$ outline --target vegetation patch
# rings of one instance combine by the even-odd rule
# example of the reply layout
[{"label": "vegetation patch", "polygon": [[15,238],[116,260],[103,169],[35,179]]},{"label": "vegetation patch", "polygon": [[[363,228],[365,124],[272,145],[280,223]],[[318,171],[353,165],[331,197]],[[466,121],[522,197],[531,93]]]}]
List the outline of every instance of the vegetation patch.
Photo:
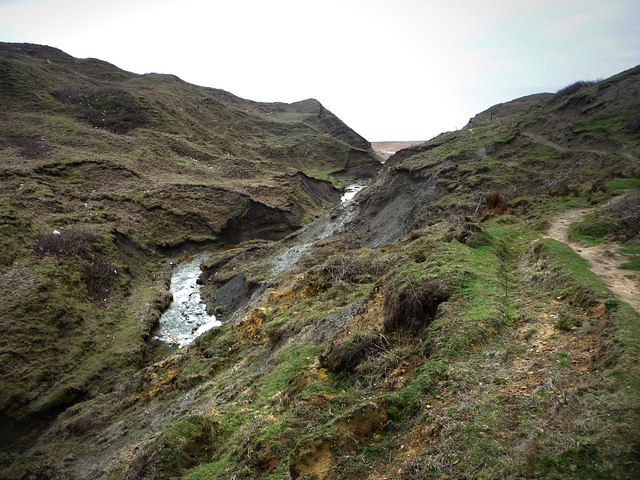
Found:
[{"label": "vegetation patch", "polygon": [[552,102],[555,103],[559,102],[579,92],[586,87],[592,86],[597,82],[589,81],[577,81],[557,91],[552,98]]},{"label": "vegetation patch", "polygon": [[640,270],[640,256],[636,256],[629,262],[623,263],[620,267],[620,268],[630,270]]},{"label": "vegetation patch", "polygon": [[606,242],[636,242],[640,236],[640,195],[633,193],[620,199],[607,208],[600,210],[585,217],[582,221],[572,224],[568,230],[571,237],[588,245],[594,245]]},{"label": "vegetation patch", "polygon": [[200,416],[193,416],[183,418],[169,425],[164,429],[160,439],[149,446],[146,453],[137,458],[127,475],[136,475],[140,477],[152,475],[156,478],[171,478],[198,464],[203,463],[213,458],[214,453],[220,448],[221,444],[219,438],[222,433],[221,427],[213,418]]},{"label": "vegetation patch", "polygon": [[10,136],[0,140],[0,146],[11,150],[15,149],[23,158],[32,159],[42,157],[50,154],[52,149],[51,145],[42,138],[38,138],[21,136]]},{"label": "vegetation patch", "polygon": [[145,108],[141,105],[132,92],[125,88],[117,86],[97,86],[93,87],[74,85],[68,85],[55,90],[51,93],[55,98],[70,106],[74,114],[90,123],[94,127],[103,128],[112,132],[122,134],[127,133],[134,129],[145,125],[150,121]]},{"label": "vegetation patch", "polygon": [[[333,235],[316,241],[307,229],[282,241],[255,238],[277,238],[323,212],[329,186],[305,177],[300,170],[321,177],[366,163],[366,144],[312,100],[291,105],[249,102],[220,91],[196,87],[164,75],[136,76],[100,62],[73,59],[54,49],[0,45],[8,119],[1,138],[45,138],[51,152],[27,161],[7,148],[0,191],[0,249],[10,257],[0,275],[0,329],[0,421],[0,476],[8,478],[169,478],[259,480],[502,478],[638,478],[640,316],[614,295],[567,244],[541,236],[557,212],[603,204],[613,192],[629,191],[575,227],[575,236],[616,243],[629,255],[638,256],[636,134],[625,131],[625,123],[636,114],[640,68],[605,82],[575,85],[554,95],[533,95],[497,106],[473,119],[468,128],[450,132],[396,156],[358,201],[323,218],[318,225],[336,227]],[[222,324],[183,349],[144,340],[168,302],[168,261],[221,240],[247,239],[238,249],[217,252],[205,265],[203,295],[208,301],[237,279],[245,303]],[[310,247],[293,267],[274,270],[274,258],[305,236]],[[90,83],[97,86],[68,87],[62,106],[51,99],[50,89]],[[161,256],[144,245],[161,245]],[[135,128],[138,113],[147,128]]]},{"label": "vegetation patch", "polygon": [[360,363],[370,357],[385,351],[388,344],[381,334],[373,332],[363,332],[349,336],[337,343],[333,343],[324,351],[319,356],[320,366],[328,370],[333,373],[353,373]]}]

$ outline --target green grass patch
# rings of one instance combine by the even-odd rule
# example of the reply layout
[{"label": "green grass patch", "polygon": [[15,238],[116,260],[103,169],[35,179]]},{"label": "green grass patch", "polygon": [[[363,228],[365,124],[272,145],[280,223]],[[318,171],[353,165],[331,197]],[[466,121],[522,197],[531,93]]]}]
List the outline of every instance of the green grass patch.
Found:
[{"label": "green grass patch", "polygon": [[265,376],[262,382],[262,387],[261,398],[265,400],[274,396],[277,392],[282,390],[293,376],[302,369],[312,364],[322,347],[315,345],[296,345],[287,348],[279,353],[276,360],[277,364],[271,372]]},{"label": "green grass patch", "polygon": [[619,253],[627,255],[635,255],[630,262],[625,263],[620,266],[620,268],[630,270],[640,270],[640,244],[632,243],[620,247]]},{"label": "green grass patch", "polygon": [[541,253],[547,258],[551,265],[557,268],[562,272],[567,274],[579,285],[587,288],[604,298],[610,297],[611,293],[591,270],[588,261],[582,258],[567,245],[554,239],[546,238],[541,240]]},{"label": "green grass patch", "polygon": [[434,324],[440,327],[445,333],[442,346],[449,354],[457,355],[467,350],[470,346],[484,343],[489,336],[497,332],[507,319],[508,314],[505,301],[511,293],[508,288],[513,288],[507,260],[501,261],[496,257],[497,248],[493,245],[471,248],[456,242],[440,245],[437,252],[432,255],[431,260],[436,262],[435,271],[442,274],[446,273],[453,280],[459,299],[454,303],[465,306],[461,309],[456,308],[450,314],[436,320]]},{"label": "green grass patch", "polygon": [[303,173],[310,177],[330,182],[334,187],[338,188],[343,187],[343,183],[331,176],[331,173],[336,170],[332,168],[324,168],[326,169],[319,168],[315,168],[311,166],[304,166],[302,169]]},{"label": "green grass patch", "polygon": [[623,254],[632,255],[640,255],[640,244],[629,244],[622,246],[619,251],[619,253]]},{"label": "green grass patch", "polygon": [[606,182],[605,185],[611,192],[612,194],[616,195],[624,193],[628,191],[640,190],[640,178],[636,177],[628,177],[626,178],[617,178],[613,180]]},{"label": "green grass patch", "polygon": [[635,256],[630,262],[624,263],[620,266],[621,269],[634,270],[640,270],[640,256]]},{"label": "green grass patch", "polygon": [[603,115],[593,117],[585,121],[575,122],[574,127],[577,131],[582,132],[599,133],[597,132],[608,133],[620,130],[622,125],[626,119],[626,117],[617,113],[613,114]]},{"label": "green grass patch", "polygon": [[231,470],[235,470],[237,467],[237,461],[226,456],[225,456],[215,461],[207,463],[202,463],[193,469],[183,477],[187,480],[209,480],[213,478],[220,478],[217,474],[225,474]]},{"label": "green grass patch", "polygon": [[571,224],[569,228],[569,236],[574,239],[579,241],[589,246],[597,245],[604,242],[611,235],[615,234],[620,228],[619,221],[613,217],[607,217],[596,214],[593,214],[581,221]]},{"label": "green grass patch", "polygon": [[385,397],[388,402],[388,412],[389,418],[395,422],[401,423],[410,418],[418,414],[427,403],[431,395],[435,394],[437,385],[439,380],[446,376],[448,362],[445,360],[430,360],[416,369],[416,374],[407,384],[403,389],[397,392],[389,393]]}]

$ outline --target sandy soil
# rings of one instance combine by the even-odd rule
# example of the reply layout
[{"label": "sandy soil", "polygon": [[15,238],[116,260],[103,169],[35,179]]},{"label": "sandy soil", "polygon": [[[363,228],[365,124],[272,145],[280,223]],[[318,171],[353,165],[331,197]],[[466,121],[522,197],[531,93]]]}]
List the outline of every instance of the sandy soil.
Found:
[{"label": "sandy soil", "polygon": [[565,243],[589,262],[593,271],[607,286],[614,294],[640,312],[640,276],[635,271],[620,269],[620,265],[630,261],[632,257],[618,253],[618,246],[605,244],[589,247],[585,247],[569,238],[568,232],[570,224],[581,220],[591,210],[585,209],[577,209],[565,212],[554,220],[549,228],[546,236]]},{"label": "sandy soil", "polygon": [[411,146],[419,144],[424,143],[424,141],[385,141],[381,142],[370,142],[375,152],[382,157],[385,161],[392,155],[403,148],[407,148]]}]

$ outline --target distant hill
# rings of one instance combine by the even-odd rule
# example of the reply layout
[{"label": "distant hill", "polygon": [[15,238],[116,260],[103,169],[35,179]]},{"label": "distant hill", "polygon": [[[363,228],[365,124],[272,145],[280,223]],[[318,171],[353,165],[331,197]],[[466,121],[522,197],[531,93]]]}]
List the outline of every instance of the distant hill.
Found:
[{"label": "distant hill", "polygon": [[[0,132],[4,172],[16,185],[33,183],[33,172],[37,170],[44,175],[38,183],[51,185],[53,196],[68,203],[97,203],[117,197],[119,201],[108,210],[117,212],[119,229],[142,242],[157,245],[177,245],[187,240],[216,240],[229,220],[238,216],[250,216],[255,208],[267,208],[289,225],[283,230],[270,232],[262,231],[258,236],[278,237],[302,225],[307,215],[322,205],[317,192],[307,186],[313,184],[326,189],[313,179],[329,180],[332,173],[341,172],[335,176],[372,176],[380,166],[369,143],[313,99],[290,104],[276,103],[265,104],[242,99],[224,91],[190,85],[171,75],[135,75],[96,59],[75,59],[54,48],[24,44],[1,44],[0,49],[0,97],[4,117]],[[226,200],[202,210],[195,204],[203,194]],[[181,189],[193,184],[202,195],[193,193],[188,205],[184,205]],[[56,191],[61,181],[75,186],[64,193]],[[206,229],[192,225],[196,218],[207,225]],[[156,224],[159,216],[166,217],[161,225]],[[134,211],[138,222],[131,223]],[[300,175],[312,178],[307,183]]]},{"label": "distant hill", "polygon": [[443,215],[462,216],[476,214],[483,205],[484,194],[499,192],[505,198],[588,191],[615,175],[629,175],[637,171],[640,156],[637,124],[640,107],[640,66],[600,82],[579,82],[554,94],[537,94],[496,105],[478,114],[461,130],[442,134],[427,142],[400,150],[385,162],[386,169],[363,195],[361,218],[363,235],[370,237],[373,246],[395,240],[419,225],[438,221]]}]

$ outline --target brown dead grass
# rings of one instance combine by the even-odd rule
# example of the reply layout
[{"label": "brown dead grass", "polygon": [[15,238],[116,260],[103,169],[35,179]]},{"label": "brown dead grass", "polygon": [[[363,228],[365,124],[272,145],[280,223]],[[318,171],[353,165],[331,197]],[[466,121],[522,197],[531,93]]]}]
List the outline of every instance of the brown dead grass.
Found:
[{"label": "brown dead grass", "polygon": [[180,352],[170,356],[163,360],[152,365],[147,371],[149,372],[146,378],[145,378],[139,391],[128,399],[126,403],[133,403],[140,400],[147,401],[161,394],[167,390],[169,386],[174,383],[181,370],[181,366],[183,355]]},{"label": "brown dead grass", "polygon": [[383,328],[383,316],[384,290],[384,284],[381,280],[373,289],[363,303],[361,308],[354,316],[349,328],[344,330],[337,338],[340,339],[352,332],[357,332],[372,331],[381,332]]},{"label": "brown dead grass", "polygon": [[[580,314],[583,325],[590,320],[594,326],[588,334],[580,333],[577,328],[572,334],[560,333],[554,326],[563,307],[561,300],[551,299],[544,310],[539,312],[534,323],[530,320],[520,320],[514,325],[509,346],[528,345],[525,354],[508,353],[511,347],[507,347],[507,355],[501,360],[490,359],[472,366],[477,372],[478,384],[465,386],[464,393],[459,386],[442,388],[432,401],[424,406],[427,419],[419,422],[396,436],[392,462],[376,466],[364,478],[368,480],[385,480],[411,468],[414,462],[421,462],[420,455],[433,442],[443,442],[443,452],[450,448],[450,439],[441,439],[441,431],[447,421],[448,411],[464,397],[468,403],[480,402],[485,395],[501,399],[499,403],[501,410],[518,416],[520,402],[528,398],[534,398],[541,392],[555,391],[557,400],[544,415],[550,418],[561,410],[574,390],[593,381],[592,374],[603,354],[602,337],[609,318],[604,304],[600,303],[589,313]],[[401,382],[410,374],[413,366],[402,364],[391,373],[385,383],[385,391],[397,390],[394,380]],[[514,446],[514,462],[519,454],[515,445],[522,440],[513,432],[503,430],[492,432],[500,442]],[[488,391],[482,389],[482,378],[491,378],[494,384]],[[451,471],[442,478],[457,478],[454,474],[456,461],[451,462]],[[559,360],[566,359],[566,365],[560,367]],[[517,448],[528,448],[524,444]]]},{"label": "brown dead grass", "polygon": [[[572,327],[573,334],[559,334],[555,325],[559,319],[561,304],[559,300],[550,302],[549,308],[538,315],[539,323],[534,325],[524,324],[515,330],[515,336],[521,338],[524,334],[528,350],[526,356],[512,356],[502,364],[498,364],[496,375],[510,379],[497,393],[505,396],[504,403],[512,403],[514,398],[533,395],[554,385],[549,384],[550,379],[559,375],[571,373],[573,375],[577,374],[576,382],[569,382],[565,384],[581,383],[580,376],[587,374],[594,369],[594,362],[602,356],[601,338],[609,317],[603,303],[598,304],[589,318],[585,314],[579,315],[582,324],[592,321],[596,324],[589,334],[581,334],[577,326]],[[566,370],[559,372],[558,362],[566,358]]]}]

